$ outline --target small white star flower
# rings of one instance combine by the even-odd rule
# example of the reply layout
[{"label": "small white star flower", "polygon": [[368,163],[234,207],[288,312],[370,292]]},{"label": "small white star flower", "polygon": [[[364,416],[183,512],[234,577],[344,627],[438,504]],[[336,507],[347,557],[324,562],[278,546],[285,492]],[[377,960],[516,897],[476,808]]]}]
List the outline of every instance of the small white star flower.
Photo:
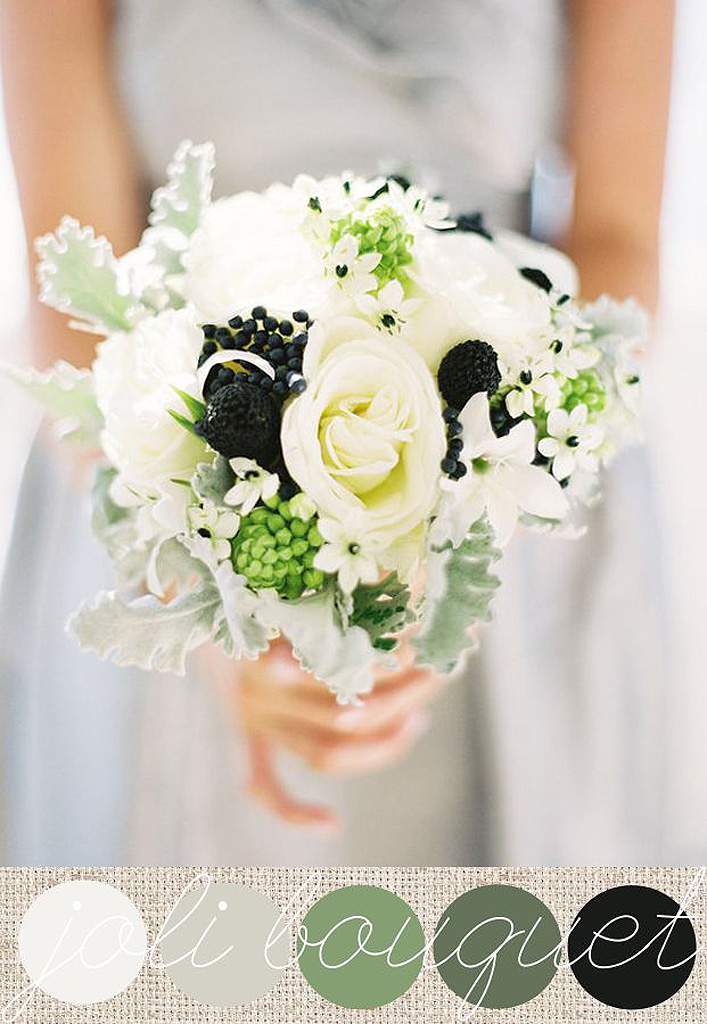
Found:
[{"label": "small white star flower", "polygon": [[575,332],[568,327],[557,331],[549,348],[552,364],[555,372],[561,374],[566,378],[575,379],[580,371],[590,368],[598,361],[600,354],[596,348],[587,344],[577,344]]},{"label": "small white star flower", "polygon": [[538,447],[541,454],[552,460],[552,474],[559,480],[567,479],[577,468],[590,472],[596,472],[598,468],[598,460],[597,449],[601,446],[603,439],[602,431],[596,426],[588,422],[588,410],[584,404],[579,404],[570,413],[560,408],[552,410],[548,415],[547,424],[548,436],[540,440]]},{"label": "small white star flower", "polygon": [[459,417],[463,425],[464,457],[468,472],[459,480],[443,479],[440,486],[446,492],[433,528],[432,540],[436,543],[451,539],[455,546],[461,542],[472,524],[486,514],[493,529],[497,543],[501,548],[509,541],[522,511],[547,519],[562,519],[568,510],[568,503],[557,481],[542,468],[532,465],[535,454],[535,429],[531,420],[524,420],[503,437],[496,437],[491,427],[488,400],[485,393],[479,393],[469,400]]},{"label": "small white star flower", "polygon": [[534,416],[536,395],[543,400],[543,405],[546,410],[556,407],[560,401],[560,391],[558,382],[552,374],[553,364],[551,353],[547,351],[537,358],[530,356],[525,358],[514,367],[512,374],[513,387],[506,396],[505,401],[509,414],[516,419],[523,415]]},{"label": "small white star flower", "polygon": [[244,516],[250,512],[260,500],[267,501],[277,493],[279,486],[279,479],[277,474],[270,473],[260,467],[254,460],[243,457],[237,457],[229,460],[230,465],[237,477],[237,482],[224,496],[224,503],[240,508],[240,512]]},{"label": "small white star flower", "polygon": [[230,540],[235,537],[240,526],[240,516],[231,510],[219,510],[213,501],[205,499],[201,504],[188,509],[187,518],[190,525],[195,532],[207,531],[216,557],[220,562],[230,557],[231,549]]},{"label": "small white star flower", "polygon": [[380,198],[391,205],[413,225],[417,222],[421,226],[437,229],[449,229],[454,227],[456,222],[449,219],[449,203],[433,198],[423,189],[417,186],[411,186],[404,190],[398,182],[391,179],[388,183],[388,193]]},{"label": "small white star flower", "polygon": [[372,272],[381,260],[381,254],[374,253],[359,254],[359,242],[353,235],[343,235],[325,258],[326,271],[335,279],[342,292],[355,302],[378,287],[378,280]]},{"label": "small white star flower", "polygon": [[320,519],[316,525],[325,542],[316,554],[314,560],[314,566],[323,572],[336,574],[341,590],[348,594],[352,593],[359,582],[372,583],[377,582],[379,574],[378,555],[382,549],[381,545],[375,537],[367,533],[356,516],[351,516],[343,523],[330,519]]},{"label": "small white star flower", "polygon": [[397,334],[422,304],[422,300],[414,298],[406,299],[402,284],[396,279],[392,279],[376,293],[369,293],[359,298],[357,304],[360,310],[365,314],[375,320],[378,329],[386,331],[391,334]]}]

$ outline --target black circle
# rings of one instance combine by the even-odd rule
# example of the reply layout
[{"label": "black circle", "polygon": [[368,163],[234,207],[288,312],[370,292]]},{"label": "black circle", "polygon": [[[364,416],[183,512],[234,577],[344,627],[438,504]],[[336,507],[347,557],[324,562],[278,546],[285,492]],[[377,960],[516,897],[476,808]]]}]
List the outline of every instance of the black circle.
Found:
[{"label": "black circle", "polygon": [[622,1009],[641,1009],[656,1006],[675,995],[688,979],[693,969],[697,948],[693,926],[685,911],[668,895],[650,887],[635,885],[625,885],[606,890],[593,897],[577,915],[568,939],[568,952],[571,969],[582,987],[594,998],[607,1005]]}]

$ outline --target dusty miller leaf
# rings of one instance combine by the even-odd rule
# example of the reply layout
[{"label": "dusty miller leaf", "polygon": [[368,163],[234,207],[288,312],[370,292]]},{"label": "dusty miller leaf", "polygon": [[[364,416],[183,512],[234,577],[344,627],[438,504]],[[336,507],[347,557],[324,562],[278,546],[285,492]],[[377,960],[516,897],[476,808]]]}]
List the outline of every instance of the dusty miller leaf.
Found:
[{"label": "dusty miller leaf", "polygon": [[57,418],[55,429],[60,438],[87,445],[98,446],[103,420],[95,398],[92,374],[88,369],[77,369],[65,361],[59,361],[52,367],[41,372],[30,367],[16,367],[4,362],[0,362],[0,370],[22,387],[35,399],[42,404],[48,413]]},{"label": "dusty miller leaf", "polygon": [[213,463],[202,463],[198,465],[191,482],[193,490],[200,498],[212,501],[218,505],[222,505],[224,496],[233,485],[235,481],[235,475],[228,462],[223,456],[218,455]]},{"label": "dusty miller leaf", "polygon": [[471,625],[491,619],[490,604],[500,581],[488,570],[501,554],[493,545],[493,533],[488,523],[482,520],[474,524],[466,537],[456,549],[449,544],[429,556],[427,565],[428,579],[426,601],[419,633],[414,642],[418,652],[417,663],[433,667],[439,673],[451,672],[456,668],[464,651],[477,645],[475,640],[468,632]]},{"label": "dusty miller leaf", "polygon": [[212,143],[194,144],[189,140],[184,140],[179,145],[167,169],[168,183],[156,189],[152,196],[149,223],[177,229],[185,236],[191,235],[198,225],[203,211],[210,201],[213,182],[214,148]]},{"label": "dusty miller leaf", "polygon": [[36,247],[40,260],[37,270],[41,300],[59,311],[75,316],[84,328],[99,333],[130,330],[135,304],[126,275],[122,273],[108,241],[102,237],[96,238],[91,227],[83,227],[72,217],[64,217],[54,234],[48,234],[37,240]]},{"label": "dusty miller leaf", "polygon": [[358,586],[353,594],[353,608],[350,615],[350,622],[365,629],[375,649],[385,651],[392,651],[398,646],[397,636],[415,617],[409,607],[410,592],[408,587],[401,583],[395,574],[391,573],[385,579],[373,585],[363,584]]},{"label": "dusty miller leaf", "polygon": [[218,613],[215,640],[222,644],[227,653],[236,658],[245,657],[253,661],[269,647],[270,640],[274,637],[276,630],[259,619],[257,613],[260,607],[260,597],[248,588],[244,577],[236,573],[229,561],[217,562],[209,539],[201,536],[185,536],[180,541],[195,559],[199,559],[207,571],[220,596],[221,606]]},{"label": "dusty miller leaf", "polygon": [[366,630],[359,626],[343,627],[336,612],[333,588],[329,588],[297,600],[280,599],[274,590],[264,591],[261,596],[262,606],[259,614],[280,631],[289,639],[295,656],[303,668],[320,680],[335,694],[339,703],[358,703],[358,695],[370,692],[373,685],[373,666],[376,661],[376,653]]},{"label": "dusty miller leaf", "polygon": [[187,593],[166,604],[149,594],[130,600],[113,591],[100,593],[92,604],[84,603],[68,622],[67,630],[85,650],[92,650],[100,656],[122,666],[131,666],[146,670],[184,674],[187,654],[211,638],[215,632],[221,603],[220,595],[215,586],[206,585],[196,591]]}]

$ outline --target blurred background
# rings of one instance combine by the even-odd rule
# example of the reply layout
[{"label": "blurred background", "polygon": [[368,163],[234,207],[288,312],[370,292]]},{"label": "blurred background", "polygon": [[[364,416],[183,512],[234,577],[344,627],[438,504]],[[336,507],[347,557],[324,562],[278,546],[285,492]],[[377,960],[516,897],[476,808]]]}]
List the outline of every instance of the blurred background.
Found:
[{"label": "blurred background", "polygon": [[[707,90],[704,53],[707,46],[707,4],[702,0],[678,0],[671,110],[663,218],[661,295],[655,333],[656,349],[647,374],[646,435],[654,459],[666,533],[668,576],[674,606],[677,657],[669,691],[675,708],[673,754],[666,766],[670,833],[685,861],[702,854],[707,845],[705,726],[707,722],[707,646],[705,582],[707,575],[707,441],[703,418],[707,397],[702,390],[707,379]],[[4,127],[0,129],[0,358],[19,364],[29,360],[25,315],[33,256],[25,251],[19,207]],[[5,559],[20,477],[38,419],[36,408],[13,386],[0,377],[0,566]]]}]

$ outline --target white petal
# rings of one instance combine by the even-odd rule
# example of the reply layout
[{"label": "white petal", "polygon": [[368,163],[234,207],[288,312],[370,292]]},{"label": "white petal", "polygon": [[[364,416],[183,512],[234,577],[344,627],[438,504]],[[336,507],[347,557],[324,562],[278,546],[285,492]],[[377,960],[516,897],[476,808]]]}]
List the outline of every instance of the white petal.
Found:
[{"label": "white petal", "polygon": [[338,574],[338,584],[345,593],[351,593],[356,587],[359,581],[359,577],[353,565],[351,560],[345,560],[340,566]]},{"label": "white petal", "polygon": [[496,543],[503,548],[508,542],[517,524],[518,516],[518,507],[512,495],[502,487],[494,487],[488,498],[487,509],[489,521],[494,531]]},{"label": "white petal", "polygon": [[561,408],[555,408],[548,414],[547,425],[548,433],[555,437],[565,436],[569,431],[570,424],[567,412]]},{"label": "white petal", "polygon": [[540,440],[538,444],[538,449],[542,455],[548,458],[552,458],[557,454],[560,449],[560,445],[558,441],[555,437],[545,437]]},{"label": "white petal", "polygon": [[463,435],[465,446],[471,458],[485,450],[487,441],[494,441],[495,437],[491,425],[488,399],[485,392],[481,392],[474,395],[466,404],[458,416],[463,428]]},{"label": "white petal", "polygon": [[571,475],[575,467],[575,456],[566,448],[561,448],[553,460],[552,473],[558,480],[562,480]]},{"label": "white petal", "polygon": [[513,485],[517,496],[519,506],[528,513],[546,518],[557,519],[563,518],[569,508],[569,504],[562,488],[555,478],[538,466],[520,466],[507,469],[507,473],[514,473]]},{"label": "white petal", "polygon": [[342,553],[340,548],[332,544],[325,544],[316,553],[314,559],[314,567],[326,573],[334,573],[338,571],[342,564]]}]

